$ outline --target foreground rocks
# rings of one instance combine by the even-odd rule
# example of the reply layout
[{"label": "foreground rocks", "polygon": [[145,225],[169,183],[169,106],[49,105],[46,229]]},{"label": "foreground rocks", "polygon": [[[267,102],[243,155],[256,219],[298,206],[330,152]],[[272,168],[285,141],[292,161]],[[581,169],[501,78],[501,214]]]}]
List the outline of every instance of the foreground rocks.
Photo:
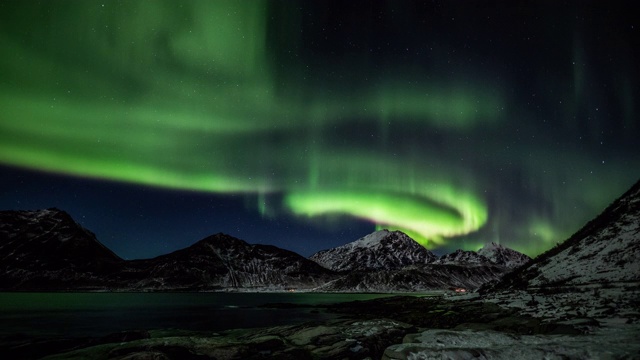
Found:
[{"label": "foreground rocks", "polygon": [[566,317],[554,319],[528,316],[518,307],[504,307],[488,301],[479,299],[398,296],[365,301],[359,301],[322,306],[277,304],[264,305],[277,308],[306,307],[311,312],[327,311],[335,315],[334,319],[291,325],[252,329],[236,329],[218,332],[199,332],[171,329],[124,332],[98,338],[34,340],[17,338],[2,342],[0,352],[10,358],[31,359],[101,359],[115,360],[168,359],[302,359],[382,359],[393,360],[442,358],[461,359],[480,358],[484,359],[585,358],[634,358],[629,355],[640,353],[640,345],[635,341],[640,335],[640,324],[626,324],[621,328],[608,327],[605,319]]},{"label": "foreground rocks", "polygon": [[[87,346],[48,357],[48,359],[113,359],[122,360],[145,359],[376,359],[407,359],[411,353],[428,352],[432,344],[422,340],[435,338],[445,342],[458,336],[458,343],[465,341],[465,337],[482,339],[480,334],[492,333],[501,334],[497,338],[506,343],[506,339],[519,339],[523,336],[539,336],[543,334],[577,334],[581,331],[567,324],[544,323],[539,319],[518,315],[515,309],[506,309],[492,303],[471,300],[451,301],[443,298],[401,296],[321,306],[308,306],[309,311],[327,311],[337,314],[338,318],[326,321],[256,329],[239,329],[213,333],[182,332],[175,330],[151,331],[150,337],[130,340],[117,338],[111,343],[87,344]],[[274,304],[270,306],[281,308],[286,304]],[[469,354],[478,353],[473,348]],[[434,334],[428,331],[441,331]],[[468,349],[458,350],[467,353]]]},{"label": "foreground rocks", "polygon": [[106,359],[123,360],[146,359],[266,359],[289,359],[293,360],[316,359],[351,359],[380,358],[389,344],[400,343],[406,334],[417,331],[412,325],[388,319],[376,319],[374,320],[336,320],[323,323],[314,323],[258,329],[233,330],[216,334],[195,334],[179,336],[161,336],[150,339],[96,346],[49,357],[46,359]]},{"label": "foreground rocks", "polygon": [[591,334],[578,336],[566,335],[521,335],[504,333],[492,331],[473,331],[429,330],[416,334],[407,335],[402,344],[392,345],[386,349],[382,358],[384,360],[427,359],[489,359],[504,360],[523,359],[629,359],[636,358],[640,352],[640,344],[637,343],[639,327],[635,326],[624,331],[609,329],[598,330]]},{"label": "foreground rocks", "polygon": [[545,322],[541,319],[530,316],[520,315],[520,309],[514,308],[504,308],[493,303],[470,299],[453,301],[438,297],[425,298],[406,296],[342,303],[329,306],[330,311],[365,319],[380,318],[389,318],[411,324],[417,327],[426,329],[491,330],[517,334],[579,334],[580,330],[568,325],[552,322]]},{"label": "foreground rocks", "polygon": [[143,330],[135,330],[109,334],[101,337],[67,338],[37,339],[33,339],[21,334],[0,338],[0,353],[4,358],[11,359],[37,359],[50,354],[65,352],[75,349],[86,348],[104,344],[119,343],[151,338],[150,332]]}]

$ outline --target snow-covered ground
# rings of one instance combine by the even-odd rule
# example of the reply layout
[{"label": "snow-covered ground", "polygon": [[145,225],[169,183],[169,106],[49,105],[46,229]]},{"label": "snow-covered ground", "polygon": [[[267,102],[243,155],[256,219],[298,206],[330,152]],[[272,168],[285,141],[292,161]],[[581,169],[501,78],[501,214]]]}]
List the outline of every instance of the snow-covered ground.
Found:
[{"label": "snow-covered ground", "polygon": [[512,291],[495,293],[485,296],[484,300],[495,303],[503,307],[520,309],[521,314],[538,317],[552,321],[568,321],[578,318],[591,318],[601,322],[605,322],[615,318],[625,322],[638,322],[640,318],[639,298],[640,294],[640,283],[624,283],[605,287],[594,285],[578,287],[553,289],[557,293],[547,294],[541,293],[539,289],[531,289],[527,291]]},{"label": "snow-covered ground", "polygon": [[599,284],[576,287],[555,288],[552,292],[548,289],[533,288],[528,291],[505,291],[481,296],[476,293],[446,296],[451,301],[484,301],[494,303],[504,307],[518,309],[521,315],[543,318],[543,323],[551,323],[571,326],[583,334],[535,335],[521,335],[490,331],[456,330],[441,330],[433,329],[406,336],[402,343],[388,347],[383,358],[387,360],[398,359],[537,359],[640,359],[640,311],[638,299],[640,299],[640,283],[621,283],[604,286]]},{"label": "snow-covered ground", "polygon": [[640,357],[640,324],[621,326],[609,326],[598,329],[589,334],[583,335],[522,335],[508,334],[492,331],[475,331],[427,330],[415,335],[406,336],[403,344],[394,345],[387,348],[382,359],[388,360],[395,359],[401,360],[410,359],[414,360],[425,359],[497,359],[511,360],[518,359],[526,360],[551,359],[632,359]]}]

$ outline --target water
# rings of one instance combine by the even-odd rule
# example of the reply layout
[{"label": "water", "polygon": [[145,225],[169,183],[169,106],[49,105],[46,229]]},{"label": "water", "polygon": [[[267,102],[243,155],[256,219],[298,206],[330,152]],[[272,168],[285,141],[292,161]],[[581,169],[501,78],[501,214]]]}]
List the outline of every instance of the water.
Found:
[{"label": "water", "polygon": [[260,305],[271,303],[311,304],[316,305],[377,298],[392,295],[378,294],[328,294],[306,293],[0,293],[0,336],[20,334],[41,337],[101,336],[120,331],[139,329],[178,329],[198,331],[217,331],[234,328],[243,328],[273,326],[299,323],[311,320],[324,320],[336,316],[322,311],[314,311],[310,308],[282,309],[261,308]]}]

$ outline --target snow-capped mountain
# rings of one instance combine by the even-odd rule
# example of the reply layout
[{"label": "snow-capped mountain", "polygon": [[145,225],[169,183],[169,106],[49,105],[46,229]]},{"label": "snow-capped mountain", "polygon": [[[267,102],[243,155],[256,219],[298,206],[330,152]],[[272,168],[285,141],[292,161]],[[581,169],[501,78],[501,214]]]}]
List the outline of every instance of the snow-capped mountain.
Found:
[{"label": "snow-capped mountain", "polygon": [[528,256],[499,244],[494,242],[487,244],[482,248],[477,251],[477,254],[486,258],[496,265],[514,269],[523,265],[532,259]]},{"label": "snow-capped mountain", "polygon": [[5,211],[0,213],[0,290],[96,290],[100,289],[153,291],[158,290],[209,290],[224,289],[265,291],[291,288],[324,291],[404,291],[429,290],[453,287],[475,288],[486,282],[496,280],[509,270],[506,265],[512,260],[503,260],[506,249],[493,245],[484,251],[496,261],[472,252],[460,251],[444,256],[440,259],[402,232],[383,230],[375,232],[346,245],[320,252],[307,259],[293,252],[268,245],[253,245],[224,234],[217,234],[206,238],[187,248],[151,259],[124,261],[96,240],[94,234],[78,225],[67,213],[56,209],[37,211]]},{"label": "snow-capped mountain", "polygon": [[435,264],[448,265],[487,265],[492,264],[492,261],[486,257],[479,254],[473,251],[467,251],[459,249],[452,253],[446,254],[442,256],[434,262]]},{"label": "snow-capped mountain", "polygon": [[526,255],[514,250],[493,242],[488,244],[476,252],[472,251],[467,251],[458,249],[452,253],[443,255],[433,263],[436,264],[465,265],[469,266],[480,265],[494,265],[510,269],[516,268],[528,262],[532,259]]},{"label": "snow-capped mountain", "polygon": [[269,245],[249,244],[242,240],[221,233],[208,237],[187,248],[152,259],[131,261],[125,272],[125,278],[134,279],[130,286],[135,289],[157,290],[162,289],[179,289],[200,290],[223,289],[284,290],[288,288],[307,289],[315,287],[334,278],[334,273],[293,252]]},{"label": "snow-capped mountain", "polygon": [[596,284],[621,284],[640,281],[640,180],[621,197],[614,202],[597,217],[588,223],[566,241],[534,259],[527,265],[506,276],[494,289],[519,289],[561,286],[592,286]]},{"label": "snow-capped mountain", "polygon": [[475,289],[488,282],[494,282],[522,262],[530,259],[525,255],[497,244],[489,244],[478,253],[471,251],[458,250],[438,258],[401,231],[380,230],[348,244],[314,254],[309,258],[324,267],[343,273],[341,277],[318,288],[319,291],[360,292],[405,292],[455,288]]},{"label": "snow-capped mountain", "polygon": [[38,211],[0,211],[0,289],[65,289],[71,287],[89,287],[100,286],[105,276],[119,271],[124,261],[103,245],[96,239],[95,235],[78,224],[66,212],[52,208]]},{"label": "snow-capped mountain", "polygon": [[434,264],[422,264],[397,269],[366,272],[362,271],[350,272],[343,276],[320,287],[317,291],[340,292],[414,292],[440,290],[455,288],[463,288],[469,290],[476,289],[486,283],[495,281],[504,275],[507,270],[503,267],[492,265],[479,265],[469,266]]},{"label": "snow-capped mountain", "polygon": [[373,270],[387,270],[398,269],[409,265],[426,264],[435,260],[436,256],[405,234],[399,231],[390,231],[385,229],[367,235],[353,242],[332,249],[324,250],[312,255],[309,259],[328,269],[336,271]]}]

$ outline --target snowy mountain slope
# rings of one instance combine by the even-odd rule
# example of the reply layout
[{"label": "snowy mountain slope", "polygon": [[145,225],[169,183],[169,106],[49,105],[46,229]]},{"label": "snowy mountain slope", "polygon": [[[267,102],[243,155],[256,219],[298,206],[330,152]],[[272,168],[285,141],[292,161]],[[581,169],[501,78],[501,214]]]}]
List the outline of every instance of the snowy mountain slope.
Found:
[{"label": "snowy mountain slope", "polygon": [[527,265],[506,276],[502,281],[495,285],[494,290],[511,289],[524,289],[528,287],[568,286],[630,282],[640,282],[640,181],[613,203],[601,214],[563,243],[534,259]]},{"label": "snowy mountain slope", "polygon": [[468,266],[427,264],[411,266],[405,268],[370,272],[358,271],[351,272],[336,280],[328,283],[316,289],[316,291],[345,292],[405,292],[442,290],[452,288],[463,288],[469,290],[477,289],[484,284],[498,279],[505,274],[505,268],[493,265]]},{"label": "snowy mountain slope", "polygon": [[383,358],[387,360],[406,359],[502,359],[534,360],[543,359],[634,359],[640,351],[640,344],[637,340],[637,335],[640,330],[640,326],[634,324],[629,331],[617,329],[599,329],[592,333],[577,336],[564,334],[552,335],[517,335],[494,331],[487,331],[465,330],[460,331],[437,329],[431,329],[406,336],[402,344],[392,345],[385,350]]},{"label": "snowy mountain slope", "polygon": [[321,251],[313,255],[309,259],[326,268],[336,271],[371,270],[387,270],[398,269],[406,266],[418,264],[426,264],[435,260],[436,256],[405,234],[399,231],[386,230],[377,231],[355,241],[339,247]]},{"label": "snowy mountain slope", "polygon": [[491,260],[473,251],[467,251],[459,249],[454,252],[449,254],[445,254],[435,261],[434,264],[449,265],[487,265],[492,263]]},{"label": "snowy mountain slope", "polygon": [[513,269],[521,266],[531,260],[530,257],[517,251],[492,242],[492,243],[486,245],[477,251],[477,254],[490,260],[494,264]]},{"label": "snowy mountain slope", "polygon": [[577,336],[557,335],[549,336],[527,335],[514,338],[511,333],[507,336],[494,331],[451,331],[445,332],[432,330],[422,333],[413,340],[389,347],[385,353],[385,358],[392,359],[425,358],[471,358],[480,354],[490,358],[578,358],[582,359],[601,358],[638,358],[640,348],[637,341],[640,328],[639,298],[640,294],[640,181],[566,241],[504,276],[500,282],[480,288],[480,300],[497,304],[502,307],[516,309],[520,315],[542,318],[545,323],[556,322],[571,326],[583,333]]},{"label": "snowy mountain slope", "polygon": [[99,285],[103,276],[119,271],[124,261],[99,242],[95,235],[78,224],[66,212],[54,208],[37,211],[0,211],[0,289],[31,289],[66,288],[70,286],[83,286],[90,287]]},{"label": "snowy mountain slope", "polygon": [[438,258],[402,232],[396,231],[381,230],[342,246],[316,253],[310,259],[327,268],[344,273],[342,277],[318,288],[317,291],[362,292],[405,292],[455,288],[475,289],[488,282],[494,282],[529,258],[519,252],[494,244],[490,244],[481,249],[482,253],[459,250]]},{"label": "snowy mountain slope", "polygon": [[473,265],[495,265],[511,269],[517,268],[530,260],[530,257],[514,250],[492,242],[486,245],[476,252],[472,251],[458,250],[452,253],[443,255],[433,263],[435,264]]},{"label": "snowy mountain slope", "polygon": [[233,289],[282,290],[289,288],[312,288],[332,279],[332,272],[293,252],[268,245],[249,244],[239,239],[220,233],[206,238],[187,248],[152,259],[132,261],[123,273],[123,277],[131,281],[129,286],[135,289],[157,290],[162,289],[182,289],[199,290],[229,288]]}]

